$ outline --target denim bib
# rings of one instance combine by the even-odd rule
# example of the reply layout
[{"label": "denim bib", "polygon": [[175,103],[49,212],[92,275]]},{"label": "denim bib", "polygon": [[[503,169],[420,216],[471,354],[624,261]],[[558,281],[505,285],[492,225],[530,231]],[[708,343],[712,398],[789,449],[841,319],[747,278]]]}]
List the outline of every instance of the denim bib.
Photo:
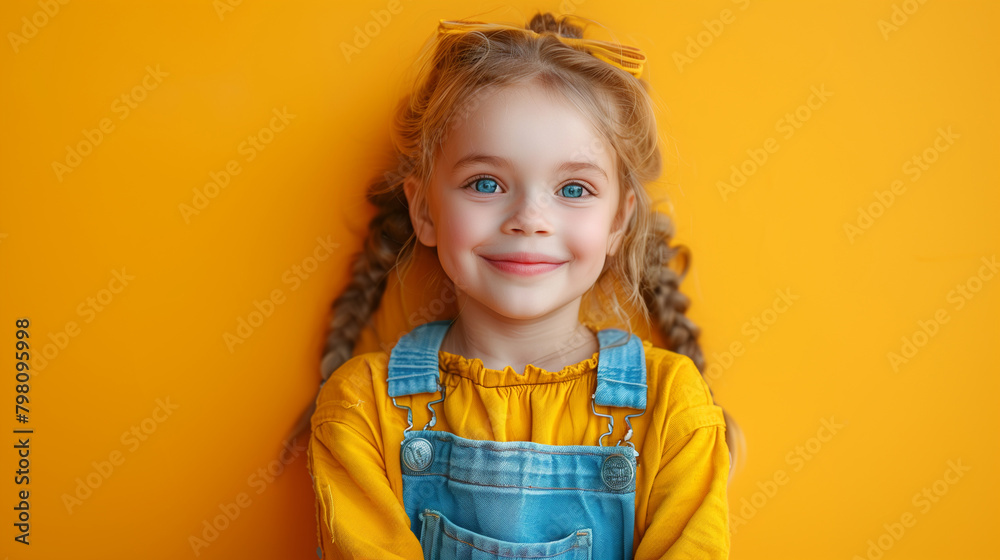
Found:
[{"label": "denim bib", "polygon": [[[446,398],[440,379],[438,352],[451,321],[440,321],[419,326],[403,337],[391,352],[388,371],[388,391],[397,407],[408,410],[408,422],[400,452],[405,510],[411,521],[411,529],[422,544],[425,560],[554,558],[560,560],[623,559],[632,558],[637,454],[631,441],[631,418],[643,414],[646,406],[646,374],[644,350],[639,339],[615,328],[599,331],[597,386],[591,406],[595,414],[609,418],[608,430],[595,445],[558,446],[518,441],[504,442],[471,440],[446,432],[429,430],[437,422],[432,405]],[[421,430],[412,430],[412,409],[396,404],[396,396],[441,392],[441,397],[428,403],[433,419]],[[598,414],[594,405],[639,409],[639,413],[624,417],[629,428],[622,445],[603,446],[603,439],[614,431],[611,415]]]}]

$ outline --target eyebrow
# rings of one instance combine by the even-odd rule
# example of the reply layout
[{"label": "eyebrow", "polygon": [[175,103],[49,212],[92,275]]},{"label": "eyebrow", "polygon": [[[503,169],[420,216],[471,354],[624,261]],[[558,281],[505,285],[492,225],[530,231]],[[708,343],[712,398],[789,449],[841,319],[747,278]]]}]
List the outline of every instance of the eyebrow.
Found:
[{"label": "eyebrow", "polygon": [[[476,164],[483,163],[499,167],[510,169],[514,167],[512,163],[509,159],[497,156],[474,153],[463,157],[455,163],[452,170],[456,170],[466,167],[470,167]],[[592,170],[598,172],[607,180],[609,180],[607,173],[599,166],[593,163],[584,161],[570,161],[562,164],[558,170],[562,172],[574,172],[584,170]]]}]

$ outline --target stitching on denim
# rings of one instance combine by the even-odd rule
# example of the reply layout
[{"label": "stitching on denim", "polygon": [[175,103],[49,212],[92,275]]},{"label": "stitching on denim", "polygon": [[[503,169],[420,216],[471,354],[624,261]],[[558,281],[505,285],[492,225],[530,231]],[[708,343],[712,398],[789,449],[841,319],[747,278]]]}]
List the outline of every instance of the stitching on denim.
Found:
[{"label": "stitching on denim", "polygon": [[442,477],[450,481],[483,487],[494,488],[510,488],[540,490],[562,490],[573,491],[577,490],[581,491],[619,495],[635,494],[634,479],[630,487],[618,491],[608,488],[602,481],[600,489],[592,488],[566,487],[549,487],[526,485],[528,486],[493,484],[489,484],[456,478],[442,473],[410,473],[404,472],[402,476],[435,476]]},{"label": "stitching on denim", "polygon": [[633,383],[614,379],[602,378],[604,379],[598,378],[608,383],[609,383],[638,386],[639,387],[647,388],[647,384],[643,383]]},{"label": "stitching on denim", "polygon": [[417,373],[406,375],[395,375],[391,377],[387,377],[388,381],[400,381],[405,379],[409,379],[415,377],[428,376],[433,377],[439,372],[424,372]]},{"label": "stitching on denim", "polygon": [[566,553],[578,548],[581,548],[578,543],[574,543],[571,547],[555,553],[551,555],[515,555],[517,556],[502,554],[496,550],[489,550],[475,546],[474,544],[467,542],[454,535],[449,532],[447,527],[442,525],[441,528],[442,532],[447,536],[470,547],[496,556],[500,556],[510,558],[552,558]]},{"label": "stitching on denim", "polygon": [[[523,452],[548,455],[566,455],[577,456],[584,455],[600,457],[605,457],[606,455],[601,453],[583,452],[561,452],[538,450],[527,448],[512,448],[506,449],[490,447],[474,444],[465,444],[454,440],[450,440],[451,444],[458,447],[469,448],[481,448],[488,451],[497,452]],[[439,441],[448,442],[449,440],[445,438],[437,438]],[[503,442],[495,442],[498,443],[505,443]]]}]

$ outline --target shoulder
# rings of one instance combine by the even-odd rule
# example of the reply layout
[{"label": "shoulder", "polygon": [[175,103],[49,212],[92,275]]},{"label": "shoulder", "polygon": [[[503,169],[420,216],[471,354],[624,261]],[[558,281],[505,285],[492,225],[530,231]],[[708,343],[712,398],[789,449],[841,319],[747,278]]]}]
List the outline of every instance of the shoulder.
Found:
[{"label": "shoulder", "polygon": [[725,420],[721,408],[715,404],[708,385],[697,368],[689,357],[664,349],[656,347],[645,341],[647,370],[648,406],[661,421],[669,434],[669,439],[678,438],[704,427],[725,427]]},{"label": "shoulder", "polygon": [[684,408],[714,404],[709,387],[693,362],[689,357],[655,346],[650,342],[644,341],[647,369],[647,383],[650,393],[662,397],[667,397],[672,408]]},{"label": "shoulder", "polygon": [[316,403],[316,411],[313,416],[313,425],[336,415],[340,409],[361,403],[372,403],[379,390],[384,394],[388,367],[389,355],[381,351],[362,353],[353,357],[333,372],[320,389]]}]

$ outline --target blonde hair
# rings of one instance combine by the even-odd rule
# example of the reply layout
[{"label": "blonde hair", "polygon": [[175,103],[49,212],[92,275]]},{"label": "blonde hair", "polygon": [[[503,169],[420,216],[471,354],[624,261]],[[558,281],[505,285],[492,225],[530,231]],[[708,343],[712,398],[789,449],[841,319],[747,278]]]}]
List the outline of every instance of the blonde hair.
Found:
[{"label": "blonde hair", "polygon": [[[406,266],[412,257],[415,238],[403,185],[408,178],[417,184],[413,205],[424,205],[423,190],[430,179],[436,154],[452,130],[472,114],[483,95],[500,87],[531,81],[564,96],[586,116],[616,155],[618,180],[623,193],[634,193],[636,205],[619,250],[610,258],[596,285],[587,292],[585,309],[612,310],[619,325],[630,325],[630,312],[638,312],[645,322],[652,321],[664,337],[666,349],[688,356],[703,373],[705,360],[698,342],[699,329],[685,314],[691,301],[678,290],[690,260],[686,247],[670,245],[675,230],[671,218],[654,210],[644,185],[658,178],[662,168],[654,109],[647,82],[559,40],[558,36],[581,38],[582,29],[548,13],[535,15],[526,27],[536,33],[500,26],[467,33],[437,35],[423,49],[414,90],[397,105],[392,138],[400,166],[369,185],[368,198],[377,209],[362,251],[355,258],[350,284],[332,304],[332,317],[321,367],[323,380],[350,358],[358,338],[379,305],[390,271]],[[737,429],[727,413],[727,439],[734,456],[741,443]],[[621,212],[626,197],[619,196]]]}]

